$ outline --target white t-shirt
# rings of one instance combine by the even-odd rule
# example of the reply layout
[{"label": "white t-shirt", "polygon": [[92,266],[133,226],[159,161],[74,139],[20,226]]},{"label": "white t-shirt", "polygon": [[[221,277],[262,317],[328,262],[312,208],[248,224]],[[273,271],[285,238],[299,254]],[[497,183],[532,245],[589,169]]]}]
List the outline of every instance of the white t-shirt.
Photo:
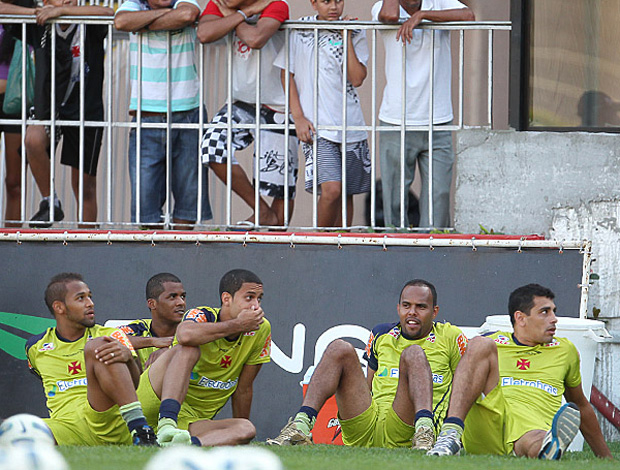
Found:
[{"label": "white t-shirt", "polygon": [[[406,85],[405,90],[406,104],[406,125],[429,125],[430,68],[431,60],[431,30],[423,30],[415,28],[411,43],[406,45]],[[402,42],[396,40],[396,30],[381,30],[385,48],[385,66],[386,82],[379,117],[382,121],[392,124],[400,124],[402,116],[401,106]],[[433,123],[440,124],[453,120],[451,96],[451,55],[449,31],[435,30],[434,92]],[[466,8],[464,4],[457,0],[422,0],[421,10],[442,10]],[[379,1],[372,7],[372,19],[377,22],[383,1]],[[411,16],[400,6],[400,18],[403,22]]]},{"label": "white t-shirt", "polygon": [[[314,122],[314,77],[315,73],[314,56],[314,30],[292,30],[289,41],[290,49],[289,71],[293,73],[301,104],[305,117],[316,125],[342,126],[342,87],[344,48],[342,30],[319,30],[318,111],[318,122]],[[347,126],[364,126],[365,123],[357,90],[347,82],[346,98],[347,114]],[[369,57],[368,45],[365,31],[354,30],[352,42],[357,58],[362,64],[366,65]],[[342,142],[342,132],[333,130],[319,130],[318,136],[334,142]],[[347,131],[346,137],[347,143],[363,141],[367,138],[367,131]],[[275,60],[275,66],[285,70],[286,64],[286,51],[283,49]],[[316,21],[316,16],[300,18],[300,21]]]}]

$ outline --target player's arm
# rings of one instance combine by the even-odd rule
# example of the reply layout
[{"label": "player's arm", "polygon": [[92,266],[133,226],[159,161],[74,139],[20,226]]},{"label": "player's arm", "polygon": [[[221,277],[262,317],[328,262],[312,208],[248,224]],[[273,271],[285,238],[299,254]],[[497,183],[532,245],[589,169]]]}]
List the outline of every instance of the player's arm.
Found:
[{"label": "player's arm", "polygon": [[590,403],[583,393],[581,383],[575,387],[566,387],[564,395],[567,401],[575,403],[579,408],[581,415],[581,422],[580,429],[585,439],[590,446],[595,455],[602,458],[613,458],[602,434],[600,427],[593,409]]},{"label": "player's arm", "polygon": [[174,338],[172,337],[148,337],[136,336],[128,335],[128,338],[134,349],[140,349],[152,347],[159,348],[166,348],[170,346]]},{"label": "player's arm", "polygon": [[263,364],[250,365],[246,364],[243,368],[239,377],[237,388],[233,394],[231,400],[233,418],[245,418],[249,420],[253,395],[253,383]]},{"label": "player's arm", "polygon": [[227,7],[225,3],[220,1],[215,2],[223,16],[219,16],[214,14],[204,14],[200,20],[197,31],[197,36],[200,42],[205,43],[209,43],[217,41],[225,36],[230,32],[234,30],[240,25],[245,22],[246,17],[250,17],[263,11],[273,0],[260,0],[250,5],[246,6],[239,10]]},{"label": "player's arm", "polygon": [[372,384],[374,376],[376,372],[376,370],[372,369],[369,365],[367,368],[367,376],[366,378],[368,386],[372,393]]},{"label": "player's arm", "polygon": [[199,7],[187,2],[179,3],[174,9],[168,9],[166,14],[157,18],[151,23],[148,26],[148,30],[152,31],[167,30],[174,30],[184,28],[195,23],[200,11]]},{"label": "player's arm", "polygon": [[187,346],[199,346],[216,340],[221,338],[235,336],[247,332],[258,330],[264,319],[264,313],[261,307],[257,309],[245,309],[240,312],[237,318],[225,321],[211,322],[196,322],[189,320],[183,321],[177,328],[176,335],[177,341],[180,345]]}]

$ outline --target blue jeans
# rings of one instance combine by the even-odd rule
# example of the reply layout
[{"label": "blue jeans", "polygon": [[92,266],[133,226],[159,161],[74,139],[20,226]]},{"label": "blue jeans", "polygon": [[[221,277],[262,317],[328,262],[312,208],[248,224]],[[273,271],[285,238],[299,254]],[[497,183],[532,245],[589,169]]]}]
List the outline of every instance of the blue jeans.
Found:
[{"label": "blue jeans", "polygon": [[[136,129],[131,129],[129,145],[129,169],[132,191],[131,214],[132,222],[147,223],[161,223],[163,219],[162,209],[166,200],[166,175],[168,170],[166,162],[166,129],[149,129],[141,128],[140,175],[140,217],[137,221],[136,214]],[[202,174],[202,208],[200,220],[207,220],[213,218],[208,196],[208,172],[199,162],[199,133],[197,129],[172,129],[170,135],[170,184],[174,203],[173,218],[178,220],[197,221],[198,182],[199,168]],[[188,111],[172,113],[172,123],[198,123],[199,110],[196,108]],[[166,114],[141,117],[143,123],[166,123]]]},{"label": "blue jeans", "polygon": [[[420,227],[430,227],[429,220],[429,199],[428,195],[429,171],[429,160],[428,131],[408,131],[405,135],[405,146],[404,157],[405,161],[404,178],[405,197],[401,204],[400,198],[401,167],[400,162],[401,157],[400,148],[400,131],[381,132],[379,146],[385,226],[400,226],[401,205],[404,205],[405,221],[405,227],[408,226],[407,214],[408,208],[408,191],[414,179],[416,162],[420,165],[421,174],[420,215]],[[449,227],[450,221],[450,191],[454,158],[451,131],[433,131],[433,227]],[[381,125],[391,125],[381,121]]]}]

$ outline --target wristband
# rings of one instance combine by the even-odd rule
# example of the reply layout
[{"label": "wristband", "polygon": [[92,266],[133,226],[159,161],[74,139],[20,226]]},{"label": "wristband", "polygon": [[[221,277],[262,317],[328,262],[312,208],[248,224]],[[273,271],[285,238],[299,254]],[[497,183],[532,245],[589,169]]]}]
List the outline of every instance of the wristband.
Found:
[{"label": "wristband", "polygon": [[247,21],[248,19],[248,17],[245,12],[242,11],[244,10],[238,9],[237,12],[238,13],[242,15],[244,19],[244,21]]}]

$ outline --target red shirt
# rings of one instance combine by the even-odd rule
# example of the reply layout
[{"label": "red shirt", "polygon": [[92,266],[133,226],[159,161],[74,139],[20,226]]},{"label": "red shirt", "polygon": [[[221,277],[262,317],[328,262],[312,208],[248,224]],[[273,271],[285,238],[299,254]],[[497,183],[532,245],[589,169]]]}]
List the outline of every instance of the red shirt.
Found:
[{"label": "red shirt", "polygon": [[[260,18],[266,17],[275,19],[281,23],[289,19],[289,7],[285,0],[281,0],[270,3],[260,15]],[[201,15],[201,17],[207,15],[213,15],[222,17],[224,16],[217,5],[213,1],[209,1]]]}]

